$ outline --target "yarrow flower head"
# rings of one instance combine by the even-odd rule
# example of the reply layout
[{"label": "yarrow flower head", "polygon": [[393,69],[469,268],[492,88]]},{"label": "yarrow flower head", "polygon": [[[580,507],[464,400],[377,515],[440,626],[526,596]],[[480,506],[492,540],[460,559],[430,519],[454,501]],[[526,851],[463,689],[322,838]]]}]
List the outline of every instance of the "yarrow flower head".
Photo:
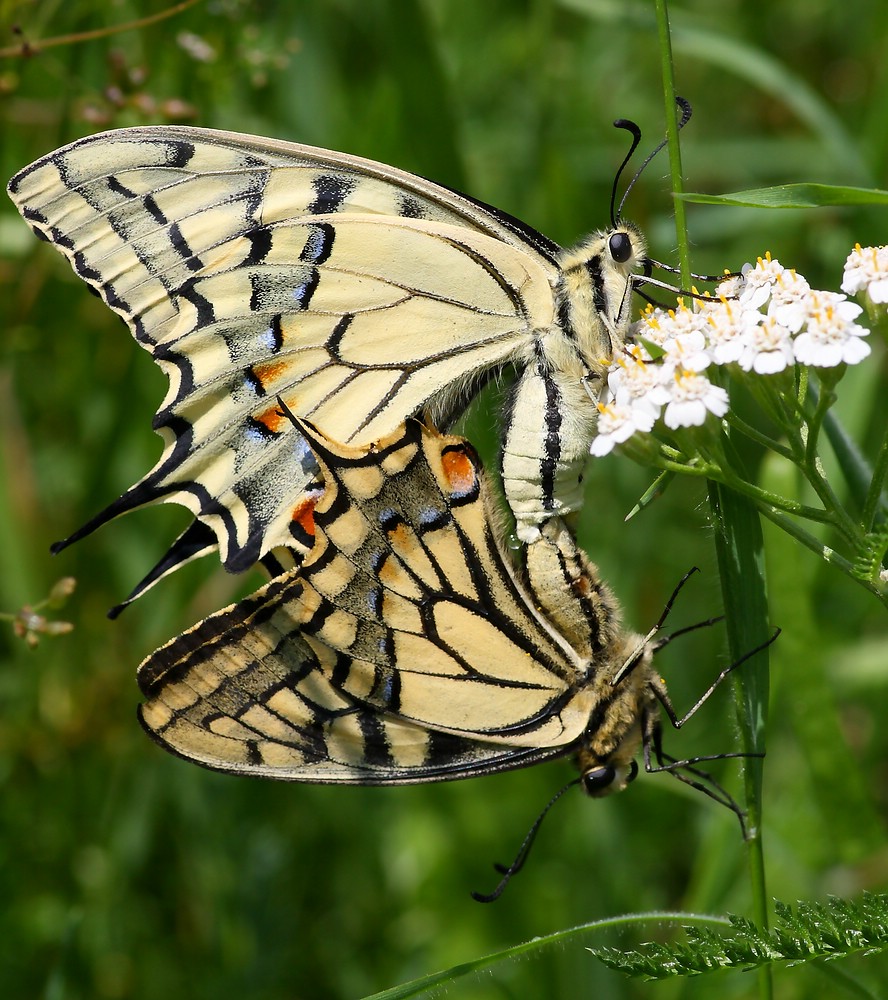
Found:
[{"label": "yarrow flower head", "polygon": [[750,376],[777,376],[799,363],[822,368],[858,363],[871,352],[865,338],[869,331],[855,322],[863,310],[846,296],[864,290],[873,302],[888,302],[888,247],[862,249],[858,245],[847,259],[841,293],[813,290],[806,279],[768,254],[719,283],[714,296],[703,299],[692,310],[682,303],[674,310],[649,307],[632,329],[630,343],[611,368],[599,410],[598,435],[592,445],[592,454],[603,455],[638,432],[648,432],[660,418],[669,430],[703,425],[710,416],[723,417],[729,410],[729,396],[709,373],[727,365]]},{"label": "yarrow flower head", "polygon": [[853,364],[858,362],[870,354],[870,345],[860,339],[870,332],[852,321],[862,312],[862,307],[846,300],[844,296],[829,292],[812,292],[810,298],[810,312],[805,329],[795,339],[795,356],[800,363],[821,367],[833,367],[842,363]]},{"label": "yarrow flower head", "polygon": [[758,258],[756,265],[747,264],[743,266],[741,273],[744,280],[744,286],[740,294],[740,299],[751,308],[757,308],[765,304],[771,295],[773,289],[786,269],[776,259],[772,259],[769,251],[764,258]]},{"label": "yarrow flower head", "polygon": [[606,404],[599,404],[599,415],[597,436],[592,441],[591,454],[601,456],[611,451],[615,445],[625,442],[638,431],[647,432],[652,429],[657,416],[653,410],[613,402]]},{"label": "yarrow flower head", "polygon": [[724,415],[728,409],[728,394],[724,389],[711,383],[704,375],[682,369],[673,376],[671,397],[665,408],[664,423],[670,428],[702,425],[710,412],[719,417]]},{"label": "yarrow flower head", "polygon": [[888,247],[884,246],[863,248],[857,243],[845,262],[843,280],[841,286],[842,291],[850,295],[862,292],[875,304],[888,304]]},{"label": "yarrow flower head", "polygon": [[711,358],[706,351],[706,339],[703,333],[697,328],[686,332],[681,332],[669,339],[662,345],[664,352],[663,363],[686,371],[699,372],[708,367],[711,362]]},{"label": "yarrow flower head", "polygon": [[750,327],[744,340],[742,350],[737,360],[740,367],[745,371],[754,371],[759,374],[772,374],[782,371],[794,363],[794,357],[790,330],[777,321],[774,316],[768,315],[763,318],[761,323]]}]

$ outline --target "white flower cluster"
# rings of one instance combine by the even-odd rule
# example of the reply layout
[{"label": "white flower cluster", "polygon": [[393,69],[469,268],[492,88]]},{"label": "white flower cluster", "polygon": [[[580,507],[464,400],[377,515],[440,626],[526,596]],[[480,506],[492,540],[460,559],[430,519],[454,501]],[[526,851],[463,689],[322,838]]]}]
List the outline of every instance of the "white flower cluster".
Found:
[{"label": "white flower cluster", "polygon": [[[729,408],[728,392],[711,382],[704,371],[711,366],[735,365],[744,372],[766,375],[777,374],[797,363],[821,367],[858,363],[871,352],[863,338],[870,332],[854,322],[863,309],[842,294],[812,289],[803,277],[767,255],[717,286],[716,296],[691,309],[682,304],[675,311],[650,308],[632,330],[633,344],[613,362],[599,408],[598,432],[591,446],[592,455],[603,456],[638,432],[649,432],[661,415],[666,428],[701,426],[709,413],[721,418]],[[842,288],[849,293],[864,287],[863,270],[869,278],[865,283],[873,300],[875,288],[888,299],[888,251],[857,248],[848,259]]]},{"label": "white flower cluster", "polygon": [[845,262],[843,280],[841,285],[842,291],[850,295],[864,292],[874,304],[888,304],[888,246],[862,248],[857,244]]}]

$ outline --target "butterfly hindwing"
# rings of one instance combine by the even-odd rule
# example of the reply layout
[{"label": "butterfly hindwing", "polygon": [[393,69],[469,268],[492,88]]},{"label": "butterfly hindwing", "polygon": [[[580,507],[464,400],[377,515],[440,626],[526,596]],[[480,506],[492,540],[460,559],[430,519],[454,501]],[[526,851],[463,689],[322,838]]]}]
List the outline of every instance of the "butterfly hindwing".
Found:
[{"label": "butterfly hindwing", "polygon": [[589,666],[541,616],[498,545],[493,528],[493,507],[476,454],[461,438],[446,438],[412,420],[401,432],[369,449],[347,448],[304,426],[329,486],[315,513],[316,544],[302,568],[274,581],[247,600],[213,616],[153,654],[140,668],[139,682],[148,699],[141,712],[144,725],[167,748],[207,766],[296,780],[368,783],[440,780],[514,767],[569,752],[588,722],[590,694],[583,689]]}]

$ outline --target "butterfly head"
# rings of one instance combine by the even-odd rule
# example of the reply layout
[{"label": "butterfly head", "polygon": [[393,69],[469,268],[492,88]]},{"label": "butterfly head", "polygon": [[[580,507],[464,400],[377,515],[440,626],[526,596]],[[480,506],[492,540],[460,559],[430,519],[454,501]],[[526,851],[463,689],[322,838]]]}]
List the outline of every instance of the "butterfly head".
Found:
[{"label": "butterfly head", "polygon": [[647,245],[641,230],[632,222],[618,220],[615,224],[590,235],[572,249],[565,252],[561,262],[564,272],[585,271],[592,284],[593,291],[600,292],[599,280],[606,282],[610,276],[619,276],[624,283],[631,275],[645,266],[647,259]]},{"label": "butterfly head", "polygon": [[561,260],[562,278],[558,293],[560,326],[569,339],[578,347],[586,370],[603,375],[614,353],[620,350],[625,342],[631,317],[632,297],[635,276],[645,269],[647,262],[647,246],[641,231],[633,224],[621,220],[607,229],[594,233],[574,248],[565,252]]},{"label": "butterfly head", "polygon": [[619,764],[607,763],[585,770],[581,775],[581,783],[584,790],[591,797],[601,797],[624,790],[626,786],[635,779],[638,773],[638,766],[636,760],[632,759],[626,764]]},{"label": "butterfly head", "polygon": [[658,724],[659,714],[652,665],[654,644],[641,635],[627,634],[613,648],[612,666],[619,665],[619,669],[601,669],[598,687],[600,700],[582,740],[577,757],[581,785],[589,796],[600,797],[624,790],[638,775],[637,754],[649,741]]},{"label": "butterfly head", "polygon": [[635,757],[644,741],[644,731],[647,724],[647,704],[639,714],[637,698],[619,697],[606,712],[605,717],[597,728],[588,730],[577,756],[577,764],[580,771],[580,783],[587,794],[595,798],[602,797],[624,790],[638,775],[638,765]]}]

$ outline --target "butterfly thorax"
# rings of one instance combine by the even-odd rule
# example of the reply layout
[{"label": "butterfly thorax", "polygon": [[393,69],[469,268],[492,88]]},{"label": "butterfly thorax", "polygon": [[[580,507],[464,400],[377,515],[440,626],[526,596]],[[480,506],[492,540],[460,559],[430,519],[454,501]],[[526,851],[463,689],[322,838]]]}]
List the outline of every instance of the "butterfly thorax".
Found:
[{"label": "butterfly thorax", "polygon": [[541,524],[554,516],[564,517],[581,507],[583,500],[582,479],[598,415],[596,403],[610,361],[625,342],[631,315],[633,276],[646,258],[645,240],[634,226],[623,225],[595,233],[573,250],[563,252],[559,262],[560,272],[555,291],[555,322],[550,328],[536,331],[533,356],[529,358],[514,389],[506,417],[501,466],[505,496],[515,517],[517,538],[526,543],[534,542]]},{"label": "butterfly thorax", "polygon": [[621,223],[616,227],[594,233],[573,249],[565,251],[560,261],[562,275],[556,292],[558,322],[562,331],[574,341],[578,353],[585,363],[587,372],[603,377],[614,353],[623,347],[631,317],[632,299],[632,277],[638,271],[646,257],[646,244],[640,231],[633,224]]}]

